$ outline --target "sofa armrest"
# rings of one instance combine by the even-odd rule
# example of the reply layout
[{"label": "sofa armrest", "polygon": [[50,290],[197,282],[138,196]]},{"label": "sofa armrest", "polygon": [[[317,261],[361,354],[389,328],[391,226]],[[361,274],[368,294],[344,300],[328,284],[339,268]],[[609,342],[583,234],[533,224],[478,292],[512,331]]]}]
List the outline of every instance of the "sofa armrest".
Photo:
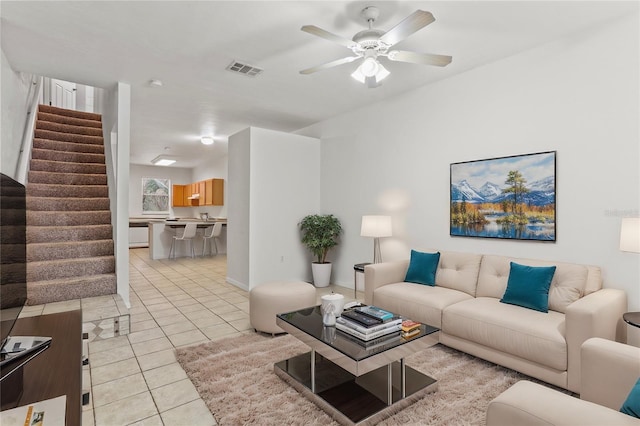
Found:
[{"label": "sofa armrest", "polygon": [[640,348],[600,338],[588,339],[582,346],[581,389],[581,398],[613,409],[619,410],[631,390],[640,376]]},{"label": "sofa armrest", "polygon": [[573,425],[590,426],[615,425],[619,426],[630,425],[640,426],[640,420],[617,411],[590,402],[584,401],[542,385],[527,381],[519,381],[490,402],[486,414],[486,426],[492,426]]},{"label": "sofa armrest", "polygon": [[626,328],[622,319],[622,315],[627,309],[627,297],[625,291],[614,289],[601,289],[574,302],[567,307],[565,320],[566,324],[566,335],[568,360],[568,389],[580,394],[580,378],[581,366],[580,353],[582,344],[589,338],[598,337],[609,340],[626,341]]},{"label": "sofa armrest", "polygon": [[365,303],[369,305],[373,304],[373,294],[374,290],[386,284],[395,283],[404,281],[410,260],[402,260],[400,261],[388,262],[373,264],[365,266]]}]

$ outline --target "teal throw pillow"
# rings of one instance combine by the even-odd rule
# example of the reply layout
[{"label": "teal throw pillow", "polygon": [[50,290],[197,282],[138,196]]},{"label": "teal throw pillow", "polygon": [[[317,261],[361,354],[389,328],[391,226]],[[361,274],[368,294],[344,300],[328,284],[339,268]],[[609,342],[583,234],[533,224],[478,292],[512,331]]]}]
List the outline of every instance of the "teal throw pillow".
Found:
[{"label": "teal throw pillow", "polygon": [[634,386],[631,390],[627,398],[621,407],[620,412],[624,413],[633,417],[640,418],[640,377]]},{"label": "teal throw pillow", "polygon": [[411,250],[411,254],[410,263],[404,281],[414,283],[423,284],[431,286],[435,286],[435,279],[437,267],[439,262],[440,254],[439,252],[435,253],[425,253]]},{"label": "teal throw pillow", "polygon": [[506,290],[501,301],[503,303],[512,304],[542,312],[548,312],[548,296],[549,290],[556,268],[555,266],[543,267],[537,267],[522,265],[512,262],[510,264],[510,272]]}]

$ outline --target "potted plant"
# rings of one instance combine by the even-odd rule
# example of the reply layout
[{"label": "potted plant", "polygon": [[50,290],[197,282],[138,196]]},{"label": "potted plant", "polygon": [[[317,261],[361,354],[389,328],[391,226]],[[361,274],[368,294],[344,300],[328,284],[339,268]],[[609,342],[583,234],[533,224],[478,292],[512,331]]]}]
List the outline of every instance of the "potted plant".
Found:
[{"label": "potted plant", "polygon": [[328,215],[309,215],[303,218],[299,225],[302,235],[301,241],[306,246],[316,259],[312,264],[313,283],[317,287],[325,287],[329,285],[331,270],[331,263],[326,261],[327,254],[331,248],[335,247],[338,243],[337,239],[342,231],[341,222],[334,216],[330,214]]}]

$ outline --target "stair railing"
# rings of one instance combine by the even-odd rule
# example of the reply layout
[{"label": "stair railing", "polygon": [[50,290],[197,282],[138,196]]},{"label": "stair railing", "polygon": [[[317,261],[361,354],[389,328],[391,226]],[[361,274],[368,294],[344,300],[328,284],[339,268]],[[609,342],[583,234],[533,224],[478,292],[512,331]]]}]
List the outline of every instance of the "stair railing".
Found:
[{"label": "stair railing", "polygon": [[31,155],[32,143],[34,135],[38,107],[43,81],[43,77],[35,75],[31,77],[31,82],[27,96],[27,107],[25,124],[22,137],[18,160],[16,166],[15,175],[14,179],[26,185],[29,162]]}]

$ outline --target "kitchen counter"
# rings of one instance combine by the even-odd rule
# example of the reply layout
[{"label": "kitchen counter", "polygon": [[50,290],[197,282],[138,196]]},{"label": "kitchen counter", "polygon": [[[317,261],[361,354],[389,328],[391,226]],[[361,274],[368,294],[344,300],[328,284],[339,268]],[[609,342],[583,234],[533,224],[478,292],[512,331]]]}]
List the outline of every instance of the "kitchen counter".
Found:
[{"label": "kitchen counter", "polygon": [[[149,228],[149,254],[152,259],[168,259],[173,237],[177,233],[182,233],[180,228],[184,228],[188,223],[197,223],[198,232],[192,243],[194,244],[196,255],[202,255],[202,249],[203,243],[202,236],[207,228],[212,226],[217,222],[223,222],[223,230],[218,241],[218,253],[226,253],[226,229],[227,223],[226,218],[216,218],[206,221],[194,218],[183,218],[175,220],[149,220],[148,224]],[[176,257],[188,256],[188,244],[180,242],[176,247]]]}]

